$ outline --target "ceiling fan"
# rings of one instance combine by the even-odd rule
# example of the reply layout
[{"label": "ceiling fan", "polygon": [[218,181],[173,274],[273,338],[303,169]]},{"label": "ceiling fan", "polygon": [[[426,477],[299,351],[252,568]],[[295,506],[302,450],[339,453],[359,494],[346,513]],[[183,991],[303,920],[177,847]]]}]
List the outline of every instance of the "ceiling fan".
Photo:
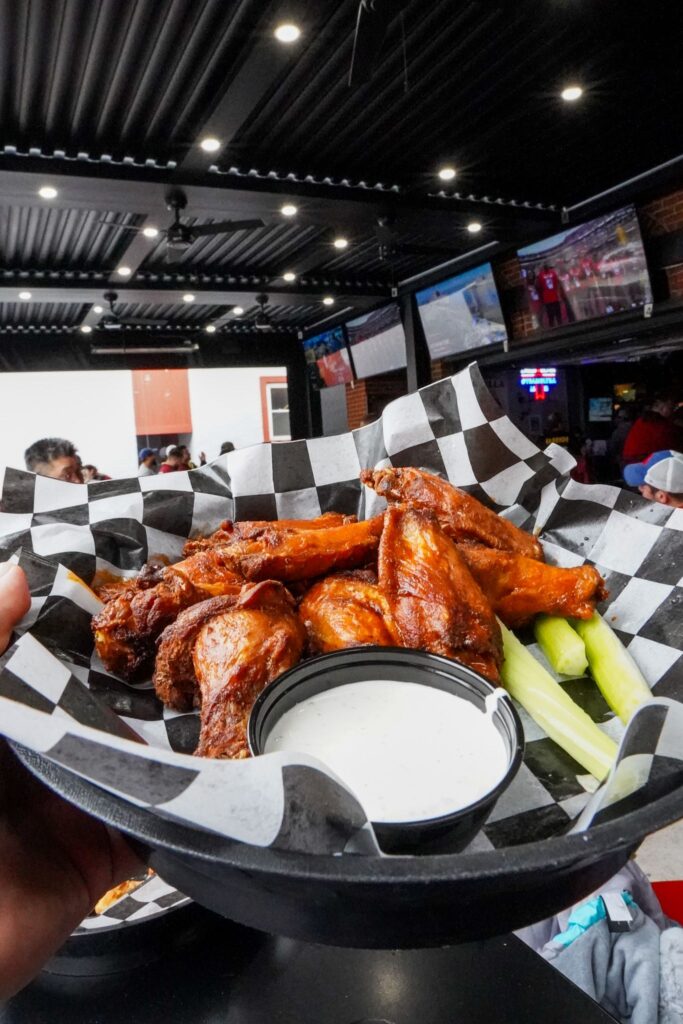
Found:
[{"label": "ceiling fan", "polygon": [[[227,235],[241,231],[250,231],[265,226],[265,221],[259,218],[219,221],[208,224],[192,225],[182,224],[181,214],[187,208],[188,202],[185,192],[179,188],[170,188],[165,195],[166,206],[173,214],[173,221],[158,233],[165,236],[166,244],[166,262],[176,262],[182,255],[198,238],[216,235]],[[138,233],[144,232],[144,227],[121,225],[111,221],[104,220],[99,223]]]},{"label": "ceiling fan", "polygon": [[266,307],[268,302],[269,296],[264,293],[255,295],[255,303],[259,306],[259,310],[253,322],[255,328],[260,331],[272,331],[273,325],[266,311]]},{"label": "ceiling fan", "polygon": [[103,296],[109,307],[108,311],[103,314],[100,323],[102,327],[108,330],[117,330],[129,326],[167,326],[167,321],[163,319],[131,316],[124,316],[116,311],[115,304],[118,299],[118,294],[113,291],[107,291]]}]

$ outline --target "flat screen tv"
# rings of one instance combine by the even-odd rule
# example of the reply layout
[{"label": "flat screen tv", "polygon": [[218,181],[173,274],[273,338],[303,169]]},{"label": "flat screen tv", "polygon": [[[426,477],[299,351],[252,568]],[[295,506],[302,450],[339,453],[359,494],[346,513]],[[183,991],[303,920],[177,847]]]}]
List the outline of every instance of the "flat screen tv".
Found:
[{"label": "flat screen tv", "polygon": [[589,413],[588,418],[590,422],[611,422],[613,415],[613,401],[611,397],[607,396],[603,397],[589,397]]},{"label": "flat screen tv", "polygon": [[398,305],[393,303],[347,322],[346,327],[355,374],[359,378],[365,378],[406,367],[406,356],[405,335]]},{"label": "flat screen tv", "polygon": [[353,373],[342,327],[336,327],[303,340],[303,346],[310,382],[313,388],[318,389],[353,382]]},{"label": "flat screen tv", "polygon": [[641,308],[653,300],[644,250],[635,208],[629,205],[517,251],[526,287],[529,307],[538,329],[549,329],[584,320]]},{"label": "flat screen tv", "polygon": [[487,263],[448,279],[439,284],[416,293],[416,299],[430,355],[432,360],[503,342],[508,338],[493,276],[491,264]]}]

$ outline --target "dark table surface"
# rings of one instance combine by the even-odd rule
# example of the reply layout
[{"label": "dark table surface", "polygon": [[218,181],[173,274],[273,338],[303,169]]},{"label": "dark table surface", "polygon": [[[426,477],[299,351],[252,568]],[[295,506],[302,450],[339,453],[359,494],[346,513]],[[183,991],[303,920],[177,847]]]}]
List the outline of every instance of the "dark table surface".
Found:
[{"label": "dark table surface", "polygon": [[209,922],[192,945],[132,970],[100,977],[70,977],[44,974],[7,1004],[0,1005],[0,1024],[204,1024],[393,1024],[545,1024],[551,1019],[554,1024],[609,1024],[614,1019],[518,939],[508,936],[441,949],[406,951],[367,951],[318,946],[255,932],[216,919]]}]

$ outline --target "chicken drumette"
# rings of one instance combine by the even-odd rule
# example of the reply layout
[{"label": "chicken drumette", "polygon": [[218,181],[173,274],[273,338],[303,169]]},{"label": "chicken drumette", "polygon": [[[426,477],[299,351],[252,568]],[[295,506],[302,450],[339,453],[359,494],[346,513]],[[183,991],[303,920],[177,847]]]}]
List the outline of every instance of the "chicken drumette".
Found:
[{"label": "chicken drumette", "polygon": [[457,543],[476,543],[542,560],[543,556],[541,545],[536,538],[526,533],[507,520],[502,518],[469,495],[438,476],[412,467],[391,468],[376,470],[362,470],[361,481],[387,499],[389,505],[402,504],[417,510],[431,511],[436,515],[443,530]]}]

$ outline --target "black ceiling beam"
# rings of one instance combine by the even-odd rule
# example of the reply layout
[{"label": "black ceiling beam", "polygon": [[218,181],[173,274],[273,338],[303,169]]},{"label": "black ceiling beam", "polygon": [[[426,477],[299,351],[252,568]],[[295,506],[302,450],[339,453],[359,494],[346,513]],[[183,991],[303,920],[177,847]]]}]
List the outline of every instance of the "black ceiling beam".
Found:
[{"label": "black ceiling beam", "polygon": [[[193,280],[189,286],[181,287],[176,284],[157,282],[146,284],[136,284],[116,283],[116,290],[119,303],[140,304],[183,304],[182,296],[191,286],[196,305],[251,306],[255,295],[265,290],[263,285],[239,284],[229,287],[207,286]],[[8,285],[4,279],[0,285],[0,303],[17,303],[19,290],[26,288],[31,290],[31,303],[62,303],[85,304],[102,303],[103,293],[109,286],[105,279],[101,285],[79,282],[75,280],[45,283],[45,279],[34,280],[21,277],[16,284]],[[319,301],[323,311],[322,298],[330,292],[329,288],[313,288],[295,291],[288,289],[275,291],[271,287],[268,291],[270,305],[297,307]],[[389,295],[389,287],[369,293],[356,294],[339,289],[333,292],[337,305],[346,304],[360,308],[374,304]]]},{"label": "black ceiling beam", "polygon": [[280,219],[280,207],[286,198],[298,200],[302,216],[335,229],[365,228],[377,216],[393,215],[398,231],[432,232],[442,240],[451,231],[463,231],[467,220],[475,215],[489,232],[523,238],[526,230],[541,228],[551,233],[561,221],[559,211],[509,203],[493,198],[481,198],[451,194],[429,195],[418,198],[389,187],[363,187],[360,183],[328,182],[273,174],[261,175],[218,170],[197,174],[180,174],[170,167],[88,159],[10,154],[0,154],[0,202],[35,206],[41,202],[36,193],[43,183],[52,183],[59,189],[59,196],[50,203],[54,207],[126,212],[153,215],[163,227],[170,218],[163,198],[169,185],[180,185],[188,196],[188,214],[201,220],[228,216]]}]

